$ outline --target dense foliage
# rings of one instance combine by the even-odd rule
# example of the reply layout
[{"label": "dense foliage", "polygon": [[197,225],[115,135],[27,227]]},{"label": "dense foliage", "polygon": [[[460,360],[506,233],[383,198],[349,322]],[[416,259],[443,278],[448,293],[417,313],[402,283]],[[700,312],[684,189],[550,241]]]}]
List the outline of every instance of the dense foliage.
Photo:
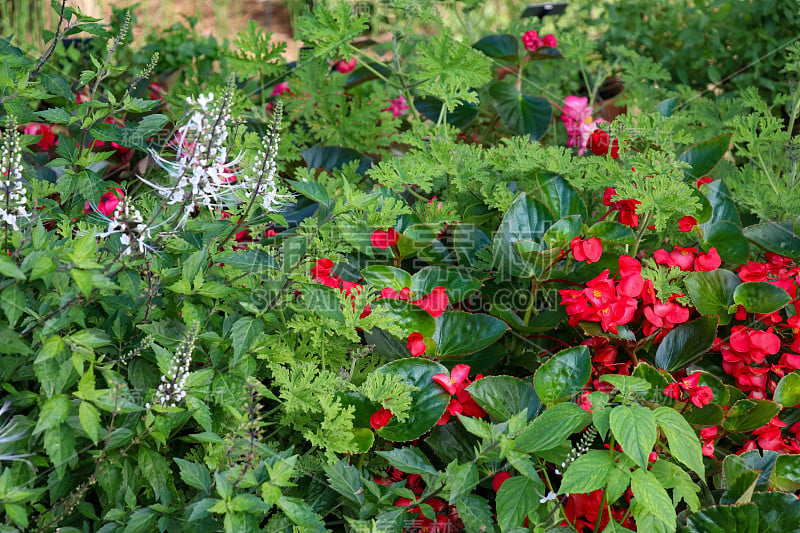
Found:
[{"label": "dense foliage", "polygon": [[[711,95],[685,86],[653,58],[622,47],[602,50],[578,28],[551,35],[525,19],[491,35],[471,35],[477,2],[458,3],[444,19],[436,2],[420,0],[381,4],[398,30],[375,41],[362,39],[369,19],[345,2],[321,4],[297,20],[298,35],[306,46],[298,63],[284,64],[279,46],[253,23],[230,47],[178,25],[141,44],[130,39],[131,14],[119,9],[108,25],[54,2],[63,18],[40,57],[0,39],[0,211],[3,251],[0,255],[0,503],[3,531],[118,532],[183,531],[597,531],[614,532],[797,531],[800,523],[800,197],[796,194],[799,46],[780,51],[783,85]],[[605,94],[611,73],[621,94]]]}]

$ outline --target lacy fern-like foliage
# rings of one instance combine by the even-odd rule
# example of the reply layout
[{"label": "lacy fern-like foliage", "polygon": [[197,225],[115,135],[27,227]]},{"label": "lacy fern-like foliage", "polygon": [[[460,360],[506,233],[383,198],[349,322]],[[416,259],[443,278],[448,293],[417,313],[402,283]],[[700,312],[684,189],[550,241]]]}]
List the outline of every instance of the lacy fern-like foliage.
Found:
[{"label": "lacy fern-like foliage", "polygon": [[354,10],[354,6],[346,2],[324,2],[315,4],[313,11],[307,12],[298,19],[296,28],[297,38],[307,45],[313,48],[314,57],[330,58],[350,57],[349,42],[363,33],[367,28],[368,15],[364,14],[357,14]]}]

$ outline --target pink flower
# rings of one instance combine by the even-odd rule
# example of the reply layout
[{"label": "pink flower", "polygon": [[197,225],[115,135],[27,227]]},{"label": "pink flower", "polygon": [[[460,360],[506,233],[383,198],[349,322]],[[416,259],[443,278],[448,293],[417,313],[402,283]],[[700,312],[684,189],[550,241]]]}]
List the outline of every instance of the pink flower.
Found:
[{"label": "pink flower", "polygon": [[690,391],[690,400],[693,404],[699,408],[701,408],[705,405],[710,404],[713,397],[712,389],[708,386],[700,386]]},{"label": "pink flower", "polygon": [[287,93],[291,94],[288,82],[281,82],[274,86],[270,97],[274,97]]},{"label": "pink flower", "polygon": [[567,96],[565,101],[560,118],[564,124],[568,135],[567,147],[579,146],[578,153],[583,154],[592,133],[597,127],[597,123],[604,121],[601,119],[592,119],[592,108],[588,106],[588,97]]},{"label": "pink flower", "polygon": [[372,428],[377,430],[387,425],[391,419],[394,415],[390,410],[385,408],[380,409],[371,415],[370,420],[370,424]]},{"label": "pink flower", "polygon": [[356,65],[356,59],[352,57],[349,61],[341,60],[335,63],[335,69],[340,73],[345,74],[353,71]]},{"label": "pink flower", "polygon": [[557,43],[556,39],[552,33],[540,38],[537,31],[533,30],[529,30],[523,34],[521,39],[526,49],[533,52],[544,46],[551,47],[556,47]]},{"label": "pink flower", "polygon": [[414,356],[419,356],[425,353],[427,347],[423,339],[424,339],[421,333],[417,332],[413,332],[408,338],[407,346],[413,357]]},{"label": "pink flower", "polygon": [[399,235],[393,228],[389,228],[387,231],[381,230],[375,230],[371,236],[371,242],[372,246],[381,249],[387,249],[392,246],[396,245],[399,239]]},{"label": "pink flower", "polygon": [[390,104],[388,107],[383,109],[382,111],[391,111],[394,117],[396,118],[399,116],[408,114],[409,107],[404,97],[401,95],[396,98],[389,100]]}]

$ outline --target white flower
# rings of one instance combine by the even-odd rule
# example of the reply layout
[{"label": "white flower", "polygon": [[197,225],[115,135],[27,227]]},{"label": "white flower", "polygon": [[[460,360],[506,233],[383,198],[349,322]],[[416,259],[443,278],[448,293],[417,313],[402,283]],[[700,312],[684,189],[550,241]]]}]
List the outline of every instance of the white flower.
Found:
[{"label": "white flower", "polygon": [[270,130],[262,139],[262,150],[259,150],[250,174],[242,176],[242,183],[244,191],[244,196],[247,201],[251,201],[253,195],[260,200],[260,204],[265,211],[277,211],[288,197],[279,194],[275,179],[277,172],[277,166],[276,162],[280,141],[280,128],[282,117],[282,103],[278,102],[274,112],[273,120]]},{"label": "white flower", "polygon": [[552,501],[556,500],[557,497],[555,492],[551,491],[546,495],[539,500],[541,504],[547,503],[548,501]]},{"label": "white flower", "polygon": [[0,153],[0,220],[15,230],[19,230],[18,219],[31,217],[26,208],[27,200],[26,195],[27,191],[22,180],[21,148],[19,142],[18,133],[16,129],[16,123],[13,118],[9,118],[7,127]]},{"label": "white flower", "polygon": [[97,234],[97,237],[106,238],[113,234],[119,234],[121,243],[124,247],[121,253],[123,255],[130,255],[134,249],[138,250],[140,254],[144,255],[145,251],[152,248],[146,242],[151,236],[151,228],[146,225],[140,212],[131,204],[133,203],[127,195],[121,198],[110,218],[105,218],[109,224],[106,231]]},{"label": "white flower", "polygon": [[162,407],[168,405],[172,407],[176,406],[176,402],[180,402],[186,397],[186,393],[184,389],[186,381],[190,373],[190,366],[192,354],[199,326],[195,323],[190,327],[184,340],[174,354],[167,374],[161,376],[161,382],[156,391],[156,399]]}]

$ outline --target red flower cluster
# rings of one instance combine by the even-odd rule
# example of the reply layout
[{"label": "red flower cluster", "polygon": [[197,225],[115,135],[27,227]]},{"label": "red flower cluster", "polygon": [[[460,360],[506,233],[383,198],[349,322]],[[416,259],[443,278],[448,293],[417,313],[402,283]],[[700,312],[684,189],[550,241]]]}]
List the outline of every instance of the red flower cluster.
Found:
[{"label": "red flower cluster", "polygon": [[636,212],[636,206],[642,203],[633,199],[612,201],[612,197],[616,195],[616,190],[612,187],[608,187],[604,193],[603,204],[610,207],[612,211],[614,210],[619,211],[618,220],[620,223],[634,228],[638,226],[638,220],[639,216]]},{"label": "red flower cluster", "polygon": [[[419,501],[419,497],[424,491],[424,483],[418,474],[406,474],[393,467],[389,467],[386,477],[375,476],[374,481],[379,484],[389,486],[405,481],[405,487],[416,495],[415,499],[400,497],[394,505],[398,507],[407,507],[407,511],[418,515],[412,525],[412,530],[431,533],[438,532],[461,531],[464,526],[457,513],[455,506],[449,506],[442,500],[434,497]],[[431,506],[436,514],[436,521],[429,519],[423,515],[419,506],[421,504],[426,504]]]},{"label": "red flower cluster", "polygon": [[594,155],[608,155],[610,150],[611,157],[615,160],[619,158],[619,143],[618,139],[614,139],[611,143],[609,134],[605,131],[598,128],[593,131],[589,137],[586,147],[590,148]]},{"label": "red flower cluster", "polygon": [[[578,532],[591,531],[602,531],[610,520],[609,514],[603,498],[604,492],[601,488],[592,492],[584,494],[570,494],[564,506],[564,512],[568,521],[562,522],[562,526],[573,525]],[[623,508],[612,507],[612,515],[617,522],[629,529],[637,530],[632,518]],[[629,489],[623,496],[628,501],[633,497]]]},{"label": "red flower cluster", "polygon": [[702,455],[709,457],[713,457],[715,448],[714,443],[715,439],[719,436],[719,428],[716,426],[710,426],[700,430],[700,436],[703,442],[702,447]]},{"label": "red flower cluster", "polygon": [[399,235],[392,227],[387,230],[375,230],[372,234],[370,239],[372,246],[381,249],[386,249],[397,244],[399,240]]},{"label": "red flower cluster", "polygon": [[[319,283],[329,287],[336,288],[347,295],[351,297],[353,308],[355,311],[355,300],[358,294],[360,294],[363,288],[362,284],[342,280],[340,276],[330,273],[334,265],[330,259],[326,258],[322,258],[317,260],[314,267],[312,267],[310,272],[313,279]],[[360,315],[360,319],[368,316],[371,312],[371,307],[367,304]]]},{"label": "red flower cluster", "polygon": [[585,240],[583,240],[579,237],[574,237],[570,243],[570,247],[573,255],[577,261],[585,261],[590,264],[599,260],[602,254],[602,245],[601,240],[595,237]]},{"label": "red flower cluster", "polygon": [[711,271],[720,267],[721,263],[721,259],[715,247],[712,247],[705,253],[698,252],[695,248],[691,247],[687,248],[676,246],[669,252],[663,249],[655,250],[653,255],[656,263],[668,266],[677,266],[683,271]]},{"label": "red flower cluster", "polygon": [[[781,421],[778,417],[774,417],[766,425],[756,429],[752,432],[755,438],[745,443],[739,453],[742,453],[760,447],[765,450],[771,450],[780,453],[785,453],[796,454],[800,453],[800,443],[797,439],[784,436],[782,432],[783,428],[787,427],[787,423]],[[789,430],[797,434],[800,429],[800,423],[795,423]]]},{"label": "red flower cluster", "polygon": [[[438,286],[433,289],[431,293],[415,300],[409,302],[426,310],[435,318],[441,315],[445,311],[449,304],[449,298],[446,293],[446,289],[442,286]],[[410,288],[404,287],[398,292],[390,288],[384,288],[380,294],[380,298],[385,298],[403,300],[410,300],[411,295]]]},{"label": "red flower cluster", "polygon": [[110,218],[111,218],[121,199],[125,197],[125,194],[123,190],[119,188],[115,188],[113,191],[109,191],[102,195],[95,210],[90,201],[86,201],[83,209],[83,213],[86,214],[96,211]]},{"label": "red flower cluster", "polygon": [[[439,425],[443,425],[447,423],[450,417],[460,413],[465,416],[474,417],[482,417],[487,414],[474,400],[465,388],[472,383],[468,378],[470,370],[470,366],[462,364],[457,364],[452,369],[450,375],[443,373],[434,375],[432,379],[444,388],[450,394],[456,397],[451,399],[444,413],[437,423]],[[480,374],[476,376],[475,381],[484,377]]]},{"label": "red flower cluster", "polygon": [[553,34],[548,34],[540,38],[537,31],[533,30],[529,30],[523,34],[521,39],[526,49],[533,52],[542,47],[551,47],[555,48],[557,45],[557,41]]},{"label": "red flower cluster", "polygon": [[667,385],[663,392],[665,395],[671,397],[680,401],[688,398],[691,403],[700,408],[711,403],[713,396],[712,389],[708,386],[699,386],[699,379],[701,376],[701,372],[696,372],[678,382],[674,382]]},{"label": "red flower cluster", "polygon": [[604,331],[610,331],[614,334],[618,333],[618,326],[629,323],[633,319],[639,303],[636,298],[640,293],[634,289],[643,287],[644,282],[641,276],[641,265],[634,259],[628,256],[622,256],[619,260],[621,279],[617,284],[613,279],[609,279],[609,270],[605,269],[601,274],[586,283],[586,289],[559,290],[569,318],[569,324],[576,327],[580,321],[600,322]]}]

